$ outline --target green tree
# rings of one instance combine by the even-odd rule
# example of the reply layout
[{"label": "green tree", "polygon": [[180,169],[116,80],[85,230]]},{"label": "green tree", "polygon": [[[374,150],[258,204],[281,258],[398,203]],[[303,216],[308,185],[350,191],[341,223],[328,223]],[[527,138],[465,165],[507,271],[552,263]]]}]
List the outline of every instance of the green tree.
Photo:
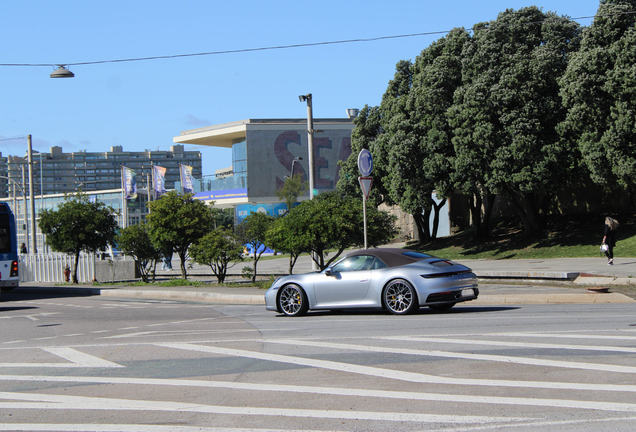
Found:
[{"label": "green tree", "polygon": [[214,222],[211,210],[203,201],[194,199],[192,194],[182,194],[176,191],[170,191],[159,199],[148,204],[151,213],[147,216],[148,232],[154,244],[163,250],[166,246],[170,246],[171,250],[177,253],[180,259],[180,266],[183,279],[187,279],[186,264],[188,257],[188,250],[191,244],[197,241],[214,229]]},{"label": "green tree", "polygon": [[291,275],[296,262],[301,253],[306,251],[308,246],[304,241],[302,234],[305,225],[305,221],[301,221],[297,218],[289,217],[287,213],[285,216],[277,217],[266,234],[266,243],[275,250],[290,255],[289,262],[289,268],[288,273]]},{"label": "green tree", "polygon": [[565,117],[565,111],[560,100],[558,80],[566,70],[568,57],[579,48],[580,32],[578,24],[551,12],[545,13],[535,6],[514,11],[510,9],[500,13],[496,21],[476,25],[471,43],[465,45],[461,87],[455,93],[455,103],[449,111],[449,118],[454,129],[456,185],[466,192],[477,195],[498,194],[508,197],[522,220],[526,235],[536,235],[541,229],[540,211],[556,188],[568,178],[572,149],[562,142],[556,128]]},{"label": "green tree", "polygon": [[274,217],[267,214],[258,212],[249,214],[236,228],[236,233],[242,244],[249,246],[252,251],[251,255],[253,259],[253,265],[252,282],[255,282],[257,275],[257,263],[261,256],[264,252],[267,240],[267,232],[273,223]]},{"label": "green tree", "polygon": [[636,0],[602,0],[592,25],[584,29],[580,50],[572,55],[566,72],[560,82],[563,101],[568,110],[566,118],[558,128],[565,140],[575,142],[580,152],[582,165],[589,171],[592,181],[600,185],[613,186],[617,184],[630,191],[636,184],[636,76],[633,69],[636,59]]},{"label": "green tree", "polygon": [[[403,210],[411,214],[417,226],[420,240],[424,242],[436,238],[440,211],[447,200],[436,201],[434,197],[443,198],[449,197],[453,190],[450,180],[452,168],[451,162],[454,152],[451,142],[452,132],[446,117],[446,111],[452,105],[454,92],[461,83],[461,55],[465,45],[471,39],[464,29],[455,29],[448,36],[433,43],[418,56],[415,63],[405,62],[398,63],[396,74],[383,97],[381,108],[383,114],[382,121],[385,138],[377,140],[380,155],[384,154],[387,165],[384,169],[386,176],[383,183],[393,201],[399,204]],[[433,214],[433,230],[428,227]]]},{"label": "green tree", "polygon": [[282,187],[275,192],[280,201],[284,201],[287,207],[287,213],[291,210],[298,197],[303,195],[308,190],[308,182],[303,180],[303,176],[301,174],[297,174],[293,177],[288,177],[285,181]]},{"label": "green tree", "polygon": [[149,283],[149,275],[151,275],[154,283],[156,264],[162,257],[162,251],[154,246],[148,233],[148,228],[146,223],[140,223],[120,230],[115,241],[122,252],[132,257],[143,281]]},{"label": "green tree", "polygon": [[194,262],[202,265],[206,265],[210,267],[217,278],[218,283],[222,284],[225,280],[229,268],[233,267],[234,263],[242,261],[243,246],[235,234],[231,231],[222,228],[211,232],[200,239],[190,247],[190,253]]},{"label": "green tree", "polygon": [[[337,259],[345,249],[353,247],[360,247],[364,245],[363,213],[361,200],[345,196],[342,192],[335,191],[321,194],[312,200],[304,201],[293,209],[283,218],[288,219],[285,223],[297,228],[288,234],[297,236],[298,248],[309,252],[313,252],[312,256],[314,260],[321,269],[326,268]],[[395,217],[387,212],[379,211],[370,205],[367,209],[367,240],[368,246],[373,247],[388,243],[396,236],[398,232],[394,225]],[[327,260],[328,253],[330,249],[335,249],[335,253]]]},{"label": "green tree", "polygon": [[210,209],[214,223],[214,229],[224,228],[227,229],[233,229],[234,223],[234,208],[223,208],[225,209],[211,207]]},{"label": "green tree", "polygon": [[75,259],[72,275],[72,282],[77,284],[77,268],[80,252],[95,252],[101,249],[105,249],[108,245],[113,245],[118,225],[112,208],[99,201],[92,202],[86,194],[79,192],[74,195],[67,195],[64,202],[55,210],[46,209],[42,211],[38,223],[42,233],[46,235],[46,243],[55,251],[73,255]]}]

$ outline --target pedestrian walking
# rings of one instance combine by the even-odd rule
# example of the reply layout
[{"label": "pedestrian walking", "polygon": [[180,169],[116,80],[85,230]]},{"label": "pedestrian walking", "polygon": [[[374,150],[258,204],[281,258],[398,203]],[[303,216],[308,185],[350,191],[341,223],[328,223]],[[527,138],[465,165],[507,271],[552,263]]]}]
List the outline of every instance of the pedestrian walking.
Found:
[{"label": "pedestrian walking", "polygon": [[162,264],[162,270],[166,270],[171,271],[173,270],[172,265],[172,257],[173,253],[171,249],[170,251],[164,251],[163,255]]},{"label": "pedestrian walking", "polygon": [[25,243],[22,243],[20,247],[20,254],[27,254],[28,252],[27,253],[27,248]]},{"label": "pedestrian walking", "polygon": [[[619,224],[618,221],[610,217],[605,217],[605,224],[604,235],[601,248],[604,252],[608,259],[608,265],[613,265],[614,258],[613,253],[613,249],[616,243],[616,231]],[[607,247],[602,247],[605,245]]]}]

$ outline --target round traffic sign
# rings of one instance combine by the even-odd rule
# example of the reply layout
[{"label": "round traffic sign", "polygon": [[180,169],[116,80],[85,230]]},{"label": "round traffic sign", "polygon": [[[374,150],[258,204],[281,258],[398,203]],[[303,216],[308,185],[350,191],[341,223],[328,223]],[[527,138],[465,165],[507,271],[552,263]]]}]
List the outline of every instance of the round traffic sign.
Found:
[{"label": "round traffic sign", "polygon": [[358,158],[358,167],[360,172],[362,176],[368,176],[371,174],[373,166],[373,162],[371,153],[366,149],[360,151]]}]

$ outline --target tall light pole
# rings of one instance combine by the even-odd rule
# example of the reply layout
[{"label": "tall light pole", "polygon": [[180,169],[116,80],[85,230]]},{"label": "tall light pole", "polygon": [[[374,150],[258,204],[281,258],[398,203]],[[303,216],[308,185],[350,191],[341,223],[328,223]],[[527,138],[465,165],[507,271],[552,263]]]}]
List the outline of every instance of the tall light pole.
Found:
[{"label": "tall light pole", "polygon": [[[310,199],[313,199],[315,186],[314,181],[314,155],[313,136],[314,132],[313,125],[312,98],[312,93],[298,96],[301,102],[307,102],[307,121],[308,143],[308,155]],[[312,252],[312,270],[318,270],[318,266]]]},{"label": "tall light pole", "polygon": [[33,162],[32,158],[33,154],[32,147],[32,136],[27,134],[28,146],[28,165],[29,187],[29,192],[31,212],[31,230],[33,234],[32,237],[32,245],[31,247],[32,253],[37,253],[37,242],[35,212],[34,192],[33,171]]},{"label": "tall light pole", "polygon": [[299,100],[302,102],[307,102],[307,121],[308,143],[308,155],[309,175],[309,179],[310,199],[313,199],[314,195],[314,190],[315,186],[314,181],[314,155],[313,136],[314,132],[313,125],[312,100],[312,94],[311,93],[299,96]]}]

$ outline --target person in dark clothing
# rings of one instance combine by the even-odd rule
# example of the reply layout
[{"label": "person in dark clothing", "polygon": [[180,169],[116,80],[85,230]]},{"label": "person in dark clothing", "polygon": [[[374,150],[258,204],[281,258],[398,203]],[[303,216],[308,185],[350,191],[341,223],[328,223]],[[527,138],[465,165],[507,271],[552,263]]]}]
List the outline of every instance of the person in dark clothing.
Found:
[{"label": "person in dark clothing", "polygon": [[27,253],[27,248],[25,243],[22,243],[20,249],[20,254],[27,254],[28,252]]},{"label": "person in dark clothing", "polygon": [[605,229],[602,244],[607,245],[607,249],[605,253],[608,259],[608,265],[613,265],[613,260],[614,258],[613,253],[613,249],[616,243],[616,231],[619,224],[618,221],[610,217],[606,217],[605,222]]}]

